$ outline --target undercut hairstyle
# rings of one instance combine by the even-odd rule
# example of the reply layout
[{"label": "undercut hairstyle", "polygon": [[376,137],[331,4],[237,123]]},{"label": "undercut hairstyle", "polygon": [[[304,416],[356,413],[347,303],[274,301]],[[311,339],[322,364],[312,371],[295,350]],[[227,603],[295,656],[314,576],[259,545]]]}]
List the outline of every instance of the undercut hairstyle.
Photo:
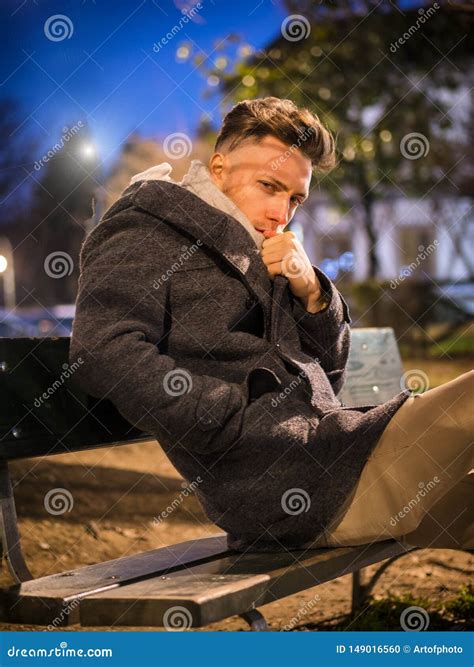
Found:
[{"label": "undercut hairstyle", "polygon": [[335,141],[333,136],[316,115],[306,108],[298,108],[291,100],[269,97],[245,100],[235,105],[225,117],[215,145],[215,151],[231,151],[248,139],[258,142],[268,135],[274,136],[293,149],[299,149],[304,155],[310,159],[313,169],[327,172],[334,168],[336,163],[335,150]]}]

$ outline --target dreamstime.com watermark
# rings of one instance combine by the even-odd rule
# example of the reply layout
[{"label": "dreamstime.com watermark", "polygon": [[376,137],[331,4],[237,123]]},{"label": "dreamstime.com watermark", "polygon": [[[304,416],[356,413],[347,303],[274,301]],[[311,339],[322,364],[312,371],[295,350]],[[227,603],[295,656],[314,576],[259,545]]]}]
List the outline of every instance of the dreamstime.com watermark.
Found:
[{"label": "dreamstime.com watermark", "polygon": [[174,272],[178,271],[189,258],[203,245],[202,241],[199,239],[189,247],[183,245],[181,248],[182,253],[177,260],[173,263],[169,269],[157,279],[153,280],[153,288],[158,289],[171,277]]},{"label": "dreamstime.com watermark", "polygon": [[418,9],[419,16],[414,24],[412,24],[406,32],[394,42],[390,46],[390,50],[393,54],[412,37],[426,21],[430,19],[436,12],[441,7],[436,1],[433,5],[426,9],[422,8]]},{"label": "dreamstime.com watermark", "polygon": [[410,369],[404,372],[400,380],[400,387],[401,391],[407,390],[411,391],[414,395],[422,394],[429,389],[430,385],[429,379],[426,373],[420,369]]},{"label": "dreamstime.com watermark", "polygon": [[180,19],[177,24],[175,24],[171,30],[157,42],[153,43],[153,50],[156,54],[165,46],[182,30],[185,25],[199,13],[203,6],[201,2],[197,2],[194,6],[189,9],[182,9],[183,15]]},{"label": "dreamstime.com watermark", "polygon": [[281,505],[283,510],[290,515],[297,515],[309,511],[311,504],[311,499],[307,491],[301,488],[293,488],[284,492],[281,499]]},{"label": "dreamstime.com watermark", "polygon": [[430,622],[429,614],[424,608],[417,606],[410,606],[402,611],[400,618],[400,625],[405,632],[418,632],[427,630]]},{"label": "dreamstime.com watermark", "polygon": [[289,631],[293,630],[296,625],[312,610],[314,606],[322,600],[319,594],[317,594],[305,603],[304,606],[299,609],[297,614],[293,617],[290,620],[287,624],[282,627],[282,631]]},{"label": "dreamstime.com watermark", "polygon": [[175,499],[157,516],[153,518],[153,523],[158,524],[169,516],[175,509],[181,505],[185,498],[192,494],[199,485],[204,480],[199,476],[181,491]]},{"label": "dreamstime.com watermark", "polygon": [[[289,395],[290,395],[295,388],[299,385],[306,376],[305,371],[300,371],[296,377],[278,394],[276,398],[272,398],[271,403],[271,407],[275,408]],[[313,361],[316,363],[320,363],[320,359],[316,356]]]},{"label": "dreamstime.com watermark", "polygon": [[407,516],[432,489],[441,481],[438,476],[434,476],[426,485],[423,481],[419,483],[419,491],[417,492],[415,497],[410,499],[407,505],[404,506],[396,515],[391,517],[390,523],[394,528],[400,520]]},{"label": "dreamstime.com watermark", "polygon": [[167,135],[163,142],[163,151],[168,158],[174,160],[178,160],[189,156],[192,152],[193,146],[191,138],[184,133],[178,132]]},{"label": "dreamstime.com watermark", "polygon": [[293,14],[286,17],[281,24],[281,31],[282,37],[288,41],[293,42],[299,41],[303,39],[307,39],[309,37],[311,30],[310,22],[305,16],[297,14]]},{"label": "dreamstime.com watermark", "polygon": [[185,368],[176,368],[167,372],[163,379],[163,387],[166,394],[170,396],[181,396],[192,391],[193,383],[192,375]]},{"label": "dreamstime.com watermark", "polygon": [[430,143],[428,139],[424,134],[417,132],[412,132],[403,136],[400,142],[400,150],[401,154],[405,159],[412,160],[417,160],[425,157],[428,155],[430,148]]},{"label": "dreamstime.com watermark", "polygon": [[51,278],[56,279],[60,279],[71,275],[74,269],[74,262],[71,256],[67,252],[61,251],[53,251],[44,259],[44,269],[46,274]]},{"label": "dreamstime.com watermark", "polygon": [[15,646],[10,646],[7,650],[8,657],[56,657],[60,658],[73,657],[86,657],[95,658],[100,657],[111,658],[113,654],[112,649],[108,648],[91,648],[87,649],[81,648],[68,648],[67,642],[63,641],[58,647],[50,648],[15,648]]},{"label": "dreamstime.com watermark", "polygon": [[45,392],[39,397],[35,398],[34,402],[34,406],[38,408],[56,392],[63,385],[65,380],[72,376],[75,371],[84,363],[82,357],[78,357],[77,361],[70,365],[67,363],[63,363],[62,368],[64,369],[58,379],[55,380],[51,386],[47,388]]},{"label": "dreamstime.com watermark", "polygon": [[426,247],[422,245],[418,246],[418,250],[419,252],[415,259],[407,266],[403,267],[399,275],[396,279],[390,281],[390,288],[394,289],[414,272],[421,264],[424,260],[432,254],[439,244],[439,241],[436,239]]},{"label": "dreamstime.com watermark", "polygon": [[71,38],[74,32],[74,25],[71,19],[67,15],[57,14],[49,17],[45,22],[43,27],[45,36],[52,42],[59,42]]},{"label": "dreamstime.com watermark", "polygon": [[84,126],[83,121],[78,121],[78,123],[74,125],[70,128],[65,127],[63,130],[60,141],[53,145],[51,149],[39,160],[34,162],[34,169],[38,171],[51,159],[59,152],[61,151],[65,144],[69,142],[71,138],[75,136]]},{"label": "dreamstime.com watermark", "polygon": [[74,499],[72,494],[68,489],[57,487],[59,488],[54,488],[47,492],[44,498],[44,507],[48,513],[54,516],[58,516],[71,511],[74,506]]},{"label": "dreamstime.com watermark", "polygon": [[315,131],[314,127],[309,126],[304,132],[298,132],[299,136],[297,142],[292,144],[286,151],[275,160],[272,161],[271,165],[271,169],[275,171],[280,166],[297,150],[301,147],[302,143],[303,143],[312,135],[314,135]]},{"label": "dreamstime.com watermark", "polygon": [[66,605],[61,611],[59,615],[55,617],[51,623],[42,631],[44,632],[51,631],[55,629],[59,626],[61,626],[65,618],[69,616],[69,615],[74,609],[80,605],[80,600],[76,598]]},{"label": "dreamstime.com watermark", "polygon": [[163,626],[166,631],[185,631],[192,627],[193,623],[193,618],[191,612],[183,606],[173,606],[166,611],[163,616]]}]

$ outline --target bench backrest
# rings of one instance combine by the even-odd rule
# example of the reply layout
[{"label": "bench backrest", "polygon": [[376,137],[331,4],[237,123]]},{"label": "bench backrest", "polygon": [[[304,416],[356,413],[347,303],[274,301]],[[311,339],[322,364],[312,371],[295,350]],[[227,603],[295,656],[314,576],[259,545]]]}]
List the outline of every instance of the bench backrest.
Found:
[{"label": "bench backrest", "polygon": [[[0,461],[89,449],[114,444],[127,444],[146,440],[150,437],[133,427],[122,417],[108,400],[95,399],[74,386],[74,370],[68,364],[69,337],[0,339]],[[389,328],[352,329],[352,346],[348,367],[348,379],[340,397],[346,405],[379,404],[400,391],[401,363],[393,331]]]}]

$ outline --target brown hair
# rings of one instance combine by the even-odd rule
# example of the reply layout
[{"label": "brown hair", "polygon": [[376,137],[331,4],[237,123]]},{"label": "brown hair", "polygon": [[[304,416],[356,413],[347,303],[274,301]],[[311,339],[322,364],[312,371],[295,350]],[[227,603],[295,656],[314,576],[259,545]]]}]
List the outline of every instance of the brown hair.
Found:
[{"label": "brown hair", "polygon": [[225,117],[215,145],[215,151],[222,149],[231,151],[245,140],[251,138],[258,142],[268,134],[276,137],[286,144],[299,149],[310,159],[313,167],[323,171],[330,171],[335,165],[335,143],[334,138],[330,132],[321,122],[318,117],[306,108],[298,108],[291,100],[269,97],[245,100],[235,105]]}]

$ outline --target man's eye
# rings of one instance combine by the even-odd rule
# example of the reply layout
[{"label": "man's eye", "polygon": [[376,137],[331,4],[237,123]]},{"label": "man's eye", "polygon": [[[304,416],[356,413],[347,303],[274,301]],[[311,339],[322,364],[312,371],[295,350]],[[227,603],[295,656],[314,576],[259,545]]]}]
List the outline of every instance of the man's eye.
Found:
[{"label": "man's eye", "polygon": [[271,183],[263,181],[259,181],[264,187],[269,188],[273,190],[274,189],[274,185]]}]

